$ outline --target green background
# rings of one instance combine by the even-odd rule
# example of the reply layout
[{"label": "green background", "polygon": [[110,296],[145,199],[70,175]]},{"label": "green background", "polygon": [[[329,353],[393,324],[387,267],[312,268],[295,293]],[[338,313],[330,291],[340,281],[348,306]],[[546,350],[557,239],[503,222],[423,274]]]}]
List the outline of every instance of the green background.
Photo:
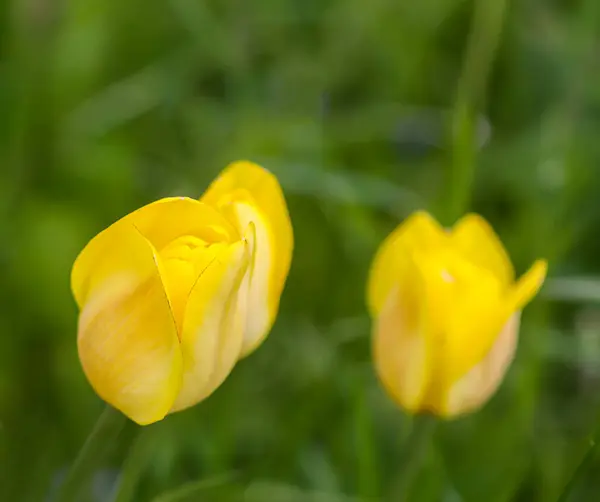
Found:
[{"label": "green background", "polygon": [[[134,445],[129,467],[141,475],[132,500],[319,501],[379,500],[393,484],[411,419],[391,403],[376,381],[370,359],[369,323],[364,303],[364,286],[370,261],[380,241],[412,210],[425,207],[449,225],[465,209],[478,211],[496,227],[521,274],[537,256],[550,259],[549,279],[539,296],[524,313],[518,355],[498,394],[479,413],[440,426],[409,500],[416,502],[553,502],[588,448],[588,437],[600,421],[600,62],[600,9],[597,0],[253,0],[0,0],[0,501],[47,501],[104,406],[83,377],[75,349],[77,313],[68,285],[72,260],[92,236],[126,213],[165,195],[199,196],[226,163],[244,157],[261,163],[280,177],[294,225],[296,248],[277,323],[261,349],[238,365],[223,386],[204,403],[143,430],[142,440],[134,441],[136,428],[130,423],[95,475],[93,501],[110,500],[111,487],[130,445]],[[579,481],[569,501],[600,501],[600,454]],[[189,496],[172,492],[186,482]]]}]

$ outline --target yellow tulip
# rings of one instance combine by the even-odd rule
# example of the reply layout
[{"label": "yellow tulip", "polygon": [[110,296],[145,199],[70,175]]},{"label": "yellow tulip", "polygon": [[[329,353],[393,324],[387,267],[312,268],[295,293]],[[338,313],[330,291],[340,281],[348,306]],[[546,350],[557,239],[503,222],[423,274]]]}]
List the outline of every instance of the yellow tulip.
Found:
[{"label": "yellow tulip", "polygon": [[248,354],[264,340],[274,321],[290,265],[293,246],[292,228],[283,194],[276,178],[266,170],[249,162],[236,162],[227,167],[211,185],[200,201],[184,197],[166,198],[142,207],[113,224],[91,240],[75,260],[70,283],[80,311],[78,330],[78,352],[85,374],[99,396],[139,424],[154,423],[169,413],[190,407],[209,396],[227,377],[238,360]]},{"label": "yellow tulip", "polygon": [[514,355],[517,342],[520,311],[534,296],[543,283],[547,268],[546,261],[538,260],[516,283],[513,266],[502,244],[488,223],[482,217],[472,214],[466,216],[447,232],[426,212],[417,212],[404,221],[382,244],[373,262],[368,283],[367,302],[373,321],[373,354],[378,376],[390,396],[402,407],[411,413],[428,412],[447,418],[474,411],[485,403],[498,388]]}]

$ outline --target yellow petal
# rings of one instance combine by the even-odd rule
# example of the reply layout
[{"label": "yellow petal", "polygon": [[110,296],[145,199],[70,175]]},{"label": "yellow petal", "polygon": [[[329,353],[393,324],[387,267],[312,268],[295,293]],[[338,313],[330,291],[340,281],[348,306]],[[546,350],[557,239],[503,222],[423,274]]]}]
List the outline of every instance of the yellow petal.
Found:
[{"label": "yellow petal", "polygon": [[275,239],[270,236],[268,223],[263,216],[255,207],[248,204],[238,203],[235,208],[240,224],[252,224],[252,239],[249,284],[248,313],[241,357],[245,357],[260,345],[269,332],[276,317],[283,283],[273,284],[273,264],[277,251],[274,245]]},{"label": "yellow petal", "polygon": [[426,298],[423,281],[416,266],[409,266],[405,275],[392,288],[379,314],[375,319],[373,331],[373,355],[378,376],[391,397],[402,407],[411,412],[419,412],[429,385],[431,353],[427,332],[429,328],[426,317],[429,306],[424,302]]},{"label": "yellow petal", "polygon": [[442,247],[447,240],[446,232],[428,213],[420,211],[413,214],[402,223],[384,240],[377,253],[372,264],[368,280],[367,295],[367,304],[372,316],[376,316],[382,308],[392,289],[402,273],[407,254],[416,251],[425,251]]},{"label": "yellow petal", "polygon": [[205,264],[191,291],[185,311],[181,343],[183,356],[183,385],[171,411],[176,411],[192,406],[209,396],[222,382],[228,375],[239,357],[242,344],[246,312],[247,289],[242,289],[241,285],[249,264],[249,251],[247,242],[240,241],[231,245],[218,244],[205,248],[202,259]]},{"label": "yellow petal", "polygon": [[503,284],[508,286],[514,279],[514,269],[502,243],[488,222],[480,216],[475,214],[468,214],[458,221],[451,231],[451,245],[463,255],[466,260],[496,275]]},{"label": "yellow petal", "polygon": [[78,332],[78,344],[79,356],[86,376],[100,397],[141,425],[148,424],[162,419],[170,409],[181,385],[182,367],[181,354],[175,325],[157,265],[158,259],[153,246],[127,221],[121,220],[98,235],[87,245],[75,262],[72,274],[73,291],[81,310]]},{"label": "yellow petal", "polygon": [[166,246],[178,238],[186,236],[191,236],[199,238],[209,243],[218,242],[233,242],[239,240],[241,235],[222,214],[213,207],[196,200],[184,197],[171,197],[162,199],[147,205],[124,217],[130,222],[148,239],[159,252]]},{"label": "yellow petal", "polygon": [[545,279],[547,272],[547,262],[544,260],[537,260],[531,267],[517,282],[514,286],[510,294],[510,299],[509,301],[513,310],[521,310],[537,293],[541,287]]},{"label": "yellow petal", "polygon": [[477,410],[494,394],[500,385],[508,368],[514,357],[517,345],[520,314],[515,312],[510,318],[503,328],[487,355],[465,375],[452,385],[436,411],[440,416],[451,417]]},{"label": "yellow petal", "polygon": [[190,236],[184,236],[176,239],[163,248],[159,254],[162,265],[161,273],[176,324],[179,337],[182,337],[184,315],[190,292],[201,270],[207,264],[202,262],[206,254],[207,243],[198,238]]},{"label": "yellow petal", "polygon": [[[491,348],[483,358],[464,375],[451,385],[438,410],[440,414],[447,416],[453,416],[475,410],[485,403],[498,388],[514,356],[518,337],[520,311],[531,299],[537,292],[543,283],[547,270],[547,263],[543,260],[538,260],[530,269],[517,283],[509,293],[509,300],[503,311],[508,312],[514,312],[500,331]],[[480,322],[481,326],[488,325],[484,322]]]},{"label": "yellow petal", "polygon": [[447,392],[448,387],[468,372],[482,360],[493,345],[502,327],[511,314],[506,305],[503,286],[495,275],[468,262],[453,250],[447,250],[418,258],[417,263],[425,280],[427,297],[430,308],[427,314],[432,320],[433,328],[431,332],[434,359],[431,363],[434,368],[433,384],[429,391],[428,400],[436,406]]},{"label": "yellow petal", "polygon": [[230,164],[208,188],[201,201],[218,208],[230,217],[241,234],[252,221],[256,228],[255,255],[252,264],[248,323],[242,351],[245,356],[256,348],[268,333],[275,319],[278,310],[280,298],[289,271],[293,248],[293,235],[291,223],[282,190],[275,176],[265,169],[250,162],[243,161]]}]

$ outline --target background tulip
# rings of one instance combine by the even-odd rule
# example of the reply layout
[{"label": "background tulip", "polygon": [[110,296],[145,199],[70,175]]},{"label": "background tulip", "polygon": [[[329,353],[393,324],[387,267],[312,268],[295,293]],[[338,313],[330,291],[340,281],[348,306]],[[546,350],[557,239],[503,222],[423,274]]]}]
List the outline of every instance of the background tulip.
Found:
[{"label": "background tulip", "polygon": [[97,393],[106,401],[140,424],[148,424],[161,419],[168,413],[192,406],[211,394],[226,378],[239,358],[254,348],[264,339],[276,315],[279,299],[289,268],[292,249],[292,231],[284,199],[276,179],[267,171],[252,163],[243,162],[230,165],[215,182],[201,201],[185,198],[166,198],[143,207],[118,221],[92,239],[78,257],[72,270],[72,290],[81,311],[78,332],[79,356],[86,375]]},{"label": "background tulip", "polygon": [[515,284],[513,267],[501,243],[487,222],[477,215],[466,215],[448,233],[427,213],[417,212],[401,224],[383,243],[373,263],[368,288],[368,304],[374,320],[373,335],[374,359],[380,379],[391,396],[403,407],[411,412],[427,411],[443,417],[450,417],[474,410],[483,404],[497,389],[513,357],[516,346],[520,311],[538,291],[546,275],[546,262],[538,261]]}]

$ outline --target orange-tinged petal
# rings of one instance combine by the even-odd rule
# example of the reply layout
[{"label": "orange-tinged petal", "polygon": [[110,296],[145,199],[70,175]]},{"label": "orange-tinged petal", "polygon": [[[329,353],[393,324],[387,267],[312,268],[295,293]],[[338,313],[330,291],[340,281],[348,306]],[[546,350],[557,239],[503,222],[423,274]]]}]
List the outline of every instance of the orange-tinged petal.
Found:
[{"label": "orange-tinged petal", "polygon": [[86,376],[100,397],[141,425],[147,424],[160,420],[168,413],[180,388],[182,375],[182,362],[175,324],[159,272],[157,255],[152,245],[127,221],[121,220],[96,236],[81,253],[75,263],[72,274],[73,291],[81,310],[78,332],[79,356]]},{"label": "orange-tinged petal", "polygon": [[416,412],[420,410],[429,385],[430,373],[431,349],[427,332],[429,327],[425,317],[428,307],[425,303],[424,284],[416,266],[407,267],[408,273],[392,288],[379,314],[375,319],[373,331],[373,347],[375,366],[380,379],[391,397],[401,406],[411,412]]},{"label": "orange-tinged petal", "polygon": [[230,164],[208,188],[201,201],[218,208],[231,218],[239,232],[243,232],[251,221],[256,227],[255,257],[252,262],[248,321],[242,355],[247,355],[259,345],[268,333],[275,319],[278,310],[280,298],[289,271],[293,249],[293,232],[285,200],[280,186],[275,176],[267,170],[251,162],[241,161]]},{"label": "orange-tinged petal", "polygon": [[191,236],[199,238],[209,243],[216,242],[233,242],[240,239],[241,235],[221,213],[213,207],[196,200],[185,197],[172,197],[162,199],[144,206],[125,217],[129,221],[148,239],[159,252],[170,243],[176,239],[185,236]]},{"label": "orange-tinged petal", "polygon": [[500,385],[513,358],[516,350],[518,337],[520,313],[515,313],[509,319],[502,329],[491,349],[485,357],[465,375],[453,384],[436,410],[440,416],[452,417],[477,410],[494,394]]},{"label": "orange-tinged petal", "polygon": [[451,230],[451,245],[463,255],[465,259],[478,266],[491,272],[498,277],[502,284],[508,286],[514,279],[514,269],[505,248],[493,229],[485,219],[476,214],[468,214],[459,220]]},{"label": "orange-tinged petal", "polygon": [[192,406],[209,396],[229,374],[240,354],[246,317],[246,306],[247,289],[242,289],[241,285],[249,263],[249,254],[248,243],[243,240],[230,245],[218,244],[206,248],[201,260],[205,264],[190,293],[184,316],[181,344],[183,356],[183,385],[171,411],[177,411]]},{"label": "orange-tinged petal", "polygon": [[407,253],[411,253],[415,250],[421,252],[439,248],[445,245],[448,238],[443,228],[426,212],[420,211],[414,213],[401,224],[384,240],[375,257],[369,275],[367,291],[367,302],[371,315],[376,316],[381,309],[402,272],[406,260]]}]

